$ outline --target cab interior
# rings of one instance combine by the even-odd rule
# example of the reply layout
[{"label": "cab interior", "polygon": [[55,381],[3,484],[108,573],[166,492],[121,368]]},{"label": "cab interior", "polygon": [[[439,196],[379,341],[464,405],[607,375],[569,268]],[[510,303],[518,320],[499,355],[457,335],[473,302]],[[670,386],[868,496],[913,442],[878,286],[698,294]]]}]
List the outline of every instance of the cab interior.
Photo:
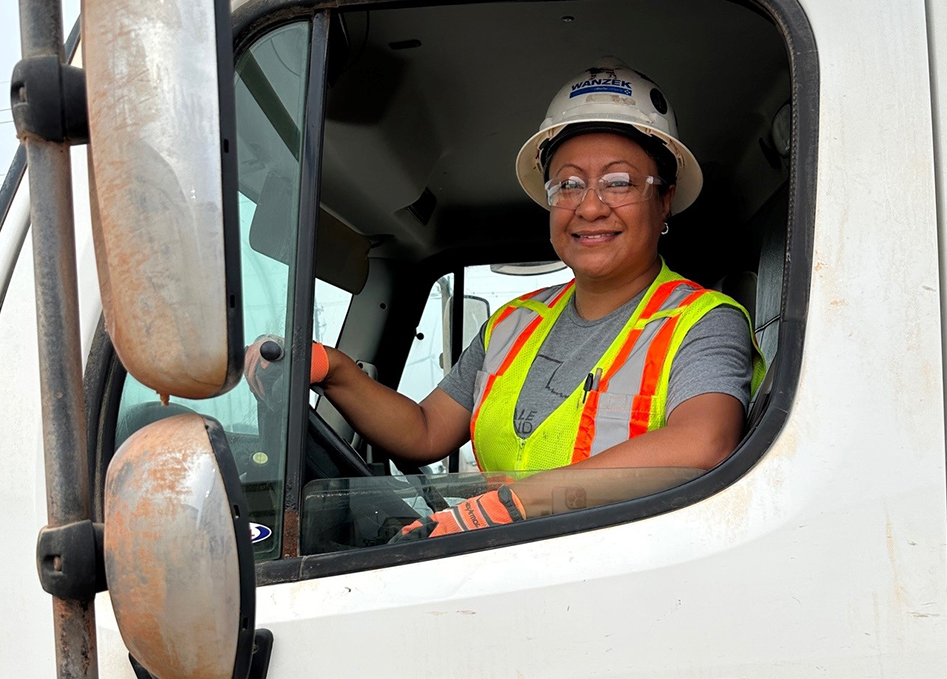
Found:
[{"label": "cab interior", "polygon": [[[791,98],[789,65],[783,36],[768,16],[733,2],[592,0],[581,2],[512,2],[344,12],[331,32],[321,192],[322,215],[335,231],[350,230],[367,240],[365,283],[353,299],[339,345],[354,357],[375,364],[380,381],[396,387],[427,292],[438,275],[469,265],[556,259],[548,243],[548,213],[525,196],[515,177],[513,161],[521,145],[539,126],[548,103],[564,81],[604,55],[613,54],[659,83],[676,113],[680,137],[697,156],[704,174],[704,188],[693,206],[670,220],[670,233],[662,238],[662,254],[673,269],[708,287],[719,287],[740,300],[755,318],[759,340],[770,364],[774,358],[787,224],[789,164],[773,134],[774,119]],[[330,245],[317,251],[316,276],[331,282],[340,254]],[[326,402],[319,408],[344,436],[352,435]],[[389,306],[381,324],[376,310],[380,302]]]}]

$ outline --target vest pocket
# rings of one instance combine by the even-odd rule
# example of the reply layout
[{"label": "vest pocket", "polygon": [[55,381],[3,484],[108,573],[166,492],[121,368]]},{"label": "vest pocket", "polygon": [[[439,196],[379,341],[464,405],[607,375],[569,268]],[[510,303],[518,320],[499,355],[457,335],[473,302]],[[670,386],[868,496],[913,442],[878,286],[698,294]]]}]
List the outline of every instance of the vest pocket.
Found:
[{"label": "vest pocket", "polygon": [[614,393],[606,391],[599,393],[598,402],[598,413],[605,417],[616,417],[627,421],[629,412],[633,409],[634,400],[640,397],[629,394]]},{"label": "vest pocket", "polygon": [[594,455],[622,442],[628,439],[629,423],[629,416],[632,411],[634,395],[630,394],[612,393],[607,391],[596,393],[597,401],[594,418],[594,439],[590,443],[589,454]]}]

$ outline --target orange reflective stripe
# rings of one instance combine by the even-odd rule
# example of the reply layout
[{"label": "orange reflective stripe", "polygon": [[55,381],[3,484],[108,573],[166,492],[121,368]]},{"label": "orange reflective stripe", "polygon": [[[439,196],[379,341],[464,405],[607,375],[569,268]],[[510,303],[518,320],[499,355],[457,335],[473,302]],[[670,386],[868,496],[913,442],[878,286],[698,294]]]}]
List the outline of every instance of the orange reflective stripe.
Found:
[{"label": "orange reflective stripe", "polygon": [[551,308],[555,306],[562,298],[563,296],[571,290],[575,283],[575,280],[573,279],[563,287],[563,289],[558,293],[554,299],[549,302],[548,306]]},{"label": "orange reflective stripe", "polygon": [[597,411],[600,391],[589,391],[586,397],[586,402],[582,412],[572,457],[571,465],[589,458],[592,444],[595,436],[595,422]]},{"label": "orange reflective stripe", "polygon": [[[668,355],[673,334],[680,316],[675,316],[667,319],[650,344],[644,367],[639,393],[634,400],[632,416],[629,425],[629,438],[639,435],[648,431],[650,417],[651,403],[657,388],[661,373]],[[680,307],[686,307],[707,292],[701,288],[690,295],[681,303]]]},{"label": "orange reflective stripe", "polygon": [[[506,371],[524,345],[543,320],[542,316],[537,316],[523,331],[516,340],[504,360],[496,374],[501,375]],[[485,394],[483,400],[487,399]]]},{"label": "orange reflective stripe", "polygon": [[483,405],[487,400],[491,390],[498,376],[502,375],[512,363],[524,345],[543,320],[542,316],[537,316],[523,331],[516,340],[501,365],[496,374],[490,374],[482,396],[470,423],[471,444],[474,451],[476,461],[481,471],[483,471],[482,465],[476,451],[476,447],[474,443],[474,433],[478,416]]},{"label": "orange reflective stripe", "polygon": [[485,386],[483,395],[470,421],[470,440],[476,462],[480,471],[484,471],[476,446],[474,439],[474,433],[477,421],[482,407],[485,402],[493,386],[496,379],[496,375],[490,375]]},{"label": "orange reflective stripe", "polygon": [[[522,308],[513,304],[509,304],[494,319],[490,319],[489,324],[491,330],[508,318],[516,310]],[[549,308],[554,307],[569,290],[574,286],[574,279],[566,284],[553,300],[548,303]],[[541,288],[517,297],[516,301],[523,301],[528,300],[547,289],[548,288]]]},{"label": "orange reflective stripe", "polygon": [[639,394],[634,397],[633,411],[629,426],[629,438],[642,434],[647,431],[650,413],[651,400],[657,387],[657,382],[659,377],[670,346],[671,339],[679,317],[672,317],[667,320],[651,342],[645,364]]},{"label": "orange reflective stripe", "polygon": [[651,406],[653,401],[653,397],[639,394],[633,397],[632,410],[629,425],[629,439],[633,437],[647,432],[650,419]]},{"label": "orange reflective stripe", "polygon": [[509,306],[504,309],[493,323],[492,326],[495,327],[500,324],[514,312],[518,307],[513,306]]},{"label": "orange reflective stripe", "polygon": [[[624,365],[631,353],[642,331],[641,329],[633,329],[630,333],[611,366],[600,382],[599,391],[606,391],[610,380]],[[657,289],[642,313],[639,320],[645,320],[649,318],[660,309],[670,296],[679,286],[689,282],[682,279],[678,279],[663,284]]]}]

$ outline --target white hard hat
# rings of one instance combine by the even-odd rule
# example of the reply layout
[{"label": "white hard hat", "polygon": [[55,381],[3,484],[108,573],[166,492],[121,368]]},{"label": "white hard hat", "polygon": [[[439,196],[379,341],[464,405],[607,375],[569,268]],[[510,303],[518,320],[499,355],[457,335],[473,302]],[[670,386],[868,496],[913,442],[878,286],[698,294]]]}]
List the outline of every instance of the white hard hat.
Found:
[{"label": "white hard hat", "polygon": [[603,123],[602,128],[627,125],[662,142],[676,160],[676,191],[671,207],[673,213],[680,213],[694,202],[702,187],[702,173],[694,155],[678,140],[675,116],[663,94],[656,84],[615,57],[604,57],[593,66],[569,81],[553,99],[538,132],[525,143],[517,156],[516,165],[517,176],[526,193],[538,203],[548,208],[544,186],[545,181],[541,155],[544,147],[569,125],[581,123]]}]

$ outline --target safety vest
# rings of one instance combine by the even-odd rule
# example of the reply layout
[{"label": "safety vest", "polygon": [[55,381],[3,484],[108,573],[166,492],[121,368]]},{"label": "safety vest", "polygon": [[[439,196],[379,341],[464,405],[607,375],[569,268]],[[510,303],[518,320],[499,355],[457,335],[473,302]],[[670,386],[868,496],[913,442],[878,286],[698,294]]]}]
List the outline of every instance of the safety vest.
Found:
[{"label": "safety vest", "polygon": [[[623,328],[590,373],[560,405],[524,439],[514,429],[515,407],[529,370],[543,342],[572,297],[575,282],[538,290],[504,305],[491,316],[486,327],[484,364],[476,379],[470,437],[478,464],[483,471],[533,472],[576,463],[624,441],[666,425],[665,405],[672,362],[688,331],[709,311],[724,304],[742,310],[752,328],[747,311],[730,297],[712,290],[707,290],[673,272],[662,262],[662,269]],[[765,373],[765,363],[754,338],[753,376],[751,390],[754,395]]]}]

